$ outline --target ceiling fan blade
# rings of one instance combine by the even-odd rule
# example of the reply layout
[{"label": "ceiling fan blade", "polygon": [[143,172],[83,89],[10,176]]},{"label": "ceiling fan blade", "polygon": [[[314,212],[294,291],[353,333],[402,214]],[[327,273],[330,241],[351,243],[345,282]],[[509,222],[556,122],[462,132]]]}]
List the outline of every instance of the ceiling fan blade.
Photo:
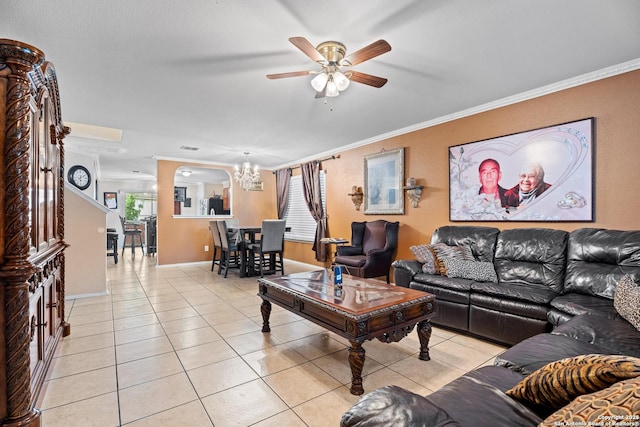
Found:
[{"label": "ceiling fan blade", "polygon": [[386,41],[381,39],[368,45],[344,58],[341,62],[344,66],[347,62],[352,65],[355,65],[363,62],[390,51],[391,47]]},{"label": "ceiling fan blade", "polygon": [[326,63],[327,61],[325,57],[321,55],[318,51],[306,38],[302,37],[292,37],[288,40],[306,55],[314,61],[321,63]]},{"label": "ceiling fan blade", "polygon": [[387,79],[356,71],[350,70],[346,74],[350,80],[356,82],[379,88],[383,86],[387,83]]},{"label": "ceiling fan blade", "polygon": [[268,74],[266,77],[269,79],[277,79],[293,77],[302,76],[306,76],[310,74],[310,71],[299,71],[295,72],[291,72],[272,74]]}]

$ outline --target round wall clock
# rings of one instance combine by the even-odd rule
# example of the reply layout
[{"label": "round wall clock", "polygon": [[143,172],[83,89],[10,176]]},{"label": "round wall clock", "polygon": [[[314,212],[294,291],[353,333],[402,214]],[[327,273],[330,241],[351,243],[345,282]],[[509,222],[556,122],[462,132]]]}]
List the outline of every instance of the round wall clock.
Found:
[{"label": "round wall clock", "polygon": [[68,176],[68,181],[79,189],[83,190],[87,189],[90,185],[91,181],[91,175],[89,171],[86,167],[79,165],[74,165],[69,169]]}]

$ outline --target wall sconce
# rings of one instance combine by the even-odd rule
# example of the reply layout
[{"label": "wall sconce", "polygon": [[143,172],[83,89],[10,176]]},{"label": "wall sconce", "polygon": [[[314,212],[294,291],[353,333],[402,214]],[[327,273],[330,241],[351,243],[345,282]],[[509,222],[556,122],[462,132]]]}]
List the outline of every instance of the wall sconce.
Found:
[{"label": "wall sconce", "polygon": [[351,199],[354,204],[356,210],[359,211],[361,205],[363,201],[364,194],[362,190],[362,187],[354,186],[352,188],[352,192],[348,194],[351,198]]},{"label": "wall sconce", "polygon": [[424,186],[420,185],[416,185],[416,180],[412,177],[407,180],[407,185],[402,188],[407,192],[407,194],[413,207],[417,208],[422,196],[422,193]]}]

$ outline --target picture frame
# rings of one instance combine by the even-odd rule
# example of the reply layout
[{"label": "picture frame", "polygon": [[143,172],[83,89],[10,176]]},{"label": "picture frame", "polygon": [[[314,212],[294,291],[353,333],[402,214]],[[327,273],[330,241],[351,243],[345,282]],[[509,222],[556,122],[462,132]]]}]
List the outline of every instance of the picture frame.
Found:
[{"label": "picture frame", "polygon": [[404,174],[404,147],[381,152],[364,156],[364,214],[380,214],[384,215],[393,214],[404,214],[404,194],[403,190]]},{"label": "picture frame", "polygon": [[186,197],[187,187],[184,187],[174,186],[174,202],[184,202],[186,201]]},{"label": "picture frame", "polygon": [[592,117],[480,141],[449,147],[449,221],[594,222],[594,118]]},{"label": "picture frame", "polygon": [[104,202],[104,206],[110,209],[117,209],[118,207],[117,192],[104,192],[103,194]]},{"label": "picture frame", "polygon": [[249,187],[248,191],[263,191],[264,189],[263,181],[257,181],[250,187]]}]

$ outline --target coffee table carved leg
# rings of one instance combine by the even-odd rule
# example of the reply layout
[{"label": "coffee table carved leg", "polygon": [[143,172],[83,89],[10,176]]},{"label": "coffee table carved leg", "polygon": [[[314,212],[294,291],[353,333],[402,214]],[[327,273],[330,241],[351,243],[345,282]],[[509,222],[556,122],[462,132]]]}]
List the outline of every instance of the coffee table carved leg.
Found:
[{"label": "coffee table carved leg", "polygon": [[420,348],[419,359],[427,361],[430,360],[429,351],[429,343],[432,331],[432,326],[428,320],[424,320],[417,324],[417,331],[420,343]]},{"label": "coffee table carved leg", "polygon": [[351,345],[349,349],[349,361],[352,374],[352,381],[350,391],[352,395],[362,395],[364,391],[362,383],[362,372],[365,360],[365,351],[360,342],[354,341],[350,341]]},{"label": "coffee table carved leg", "polygon": [[263,323],[262,332],[270,332],[270,329],[269,320],[272,307],[270,302],[264,299],[261,305],[261,312],[263,320]]}]

